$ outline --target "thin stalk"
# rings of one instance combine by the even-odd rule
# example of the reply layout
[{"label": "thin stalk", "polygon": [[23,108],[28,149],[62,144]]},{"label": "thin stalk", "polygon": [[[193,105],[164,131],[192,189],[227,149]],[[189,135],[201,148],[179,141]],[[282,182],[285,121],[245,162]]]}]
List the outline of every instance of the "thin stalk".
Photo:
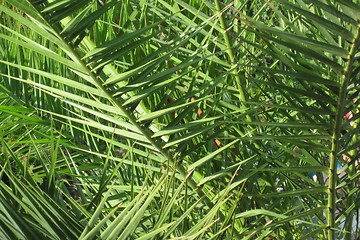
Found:
[{"label": "thin stalk", "polygon": [[[223,31],[222,33],[224,38],[227,49],[226,51],[229,57],[232,69],[236,64],[236,61],[233,50],[231,42],[227,31],[227,27],[224,19],[222,14],[219,14],[219,19],[220,25]],[[247,97],[246,93],[245,84],[241,79],[238,74],[238,71],[235,69],[231,72],[234,77],[235,75],[235,80],[238,86],[239,95],[239,99],[241,100],[245,107],[246,107]],[[218,12],[222,11],[218,0],[215,0],[215,7]],[[247,120],[251,122],[251,117],[248,115],[246,116]]]},{"label": "thin stalk", "polygon": [[337,166],[339,154],[340,131],[342,123],[342,119],[344,115],[344,108],[347,95],[347,89],[350,82],[352,70],[352,64],[353,64],[355,55],[357,52],[360,41],[360,25],[358,25],[356,35],[353,42],[349,53],[348,60],[345,67],[340,88],[340,92],[337,105],[335,123],[332,140],[332,144],[330,158],[330,168],[328,174],[329,179],[328,194],[327,219],[328,224],[327,228],[329,240],[336,240],[335,232],[336,226],[335,222],[336,198],[336,184],[338,176],[337,175]]}]

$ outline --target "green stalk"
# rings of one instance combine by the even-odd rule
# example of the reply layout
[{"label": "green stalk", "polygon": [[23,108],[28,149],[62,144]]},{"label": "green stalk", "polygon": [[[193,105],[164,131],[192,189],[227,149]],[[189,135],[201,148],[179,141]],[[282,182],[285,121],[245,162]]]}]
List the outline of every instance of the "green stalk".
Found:
[{"label": "green stalk", "polygon": [[330,158],[330,167],[328,175],[329,179],[328,194],[327,219],[328,225],[328,239],[331,240],[335,240],[335,213],[336,191],[337,169],[337,162],[339,139],[339,135],[340,131],[341,117],[338,117],[340,115],[339,113],[337,117],[339,120],[336,121],[334,132],[332,139],[332,146]]},{"label": "green stalk", "polygon": [[[219,14],[219,17],[220,25],[223,31],[222,33],[224,38],[227,49],[227,53],[229,57],[232,69],[236,64],[236,60],[233,51],[231,42],[228,34],[226,30],[227,28],[226,24],[222,15],[223,14]],[[231,72],[235,79],[238,86],[239,95],[239,99],[241,100],[245,107],[246,107],[247,97],[246,93],[245,84],[240,78],[236,69],[235,69]],[[215,0],[215,7],[217,12],[221,12],[221,8],[218,0]],[[252,121],[250,116],[248,114],[246,117],[248,121]]]},{"label": "green stalk", "polygon": [[351,77],[352,70],[352,66],[356,52],[360,42],[360,25],[358,25],[356,35],[353,42],[349,53],[348,60],[345,67],[340,88],[340,92],[337,105],[335,123],[332,140],[332,144],[330,158],[330,167],[328,175],[329,179],[328,194],[327,219],[328,224],[327,228],[329,240],[336,240],[335,234],[336,224],[335,225],[336,195],[336,184],[338,176],[337,175],[337,165],[339,154],[339,150],[340,132],[342,123],[342,119],[344,115],[344,110],[345,102],[347,99],[347,90]]}]

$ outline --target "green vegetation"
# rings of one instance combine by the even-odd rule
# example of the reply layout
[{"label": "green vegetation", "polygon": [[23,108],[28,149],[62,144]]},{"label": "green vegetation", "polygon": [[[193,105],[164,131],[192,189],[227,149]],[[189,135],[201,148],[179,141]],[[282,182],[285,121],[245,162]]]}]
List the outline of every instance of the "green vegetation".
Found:
[{"label": "green vegetation", "polygon": [[359,239],[360,204],[359,128],[360,30],[360,0],[241,0],[229,1],[169,0],[4,0],[0,5],[0,177],[0,239],[276,239]]}]

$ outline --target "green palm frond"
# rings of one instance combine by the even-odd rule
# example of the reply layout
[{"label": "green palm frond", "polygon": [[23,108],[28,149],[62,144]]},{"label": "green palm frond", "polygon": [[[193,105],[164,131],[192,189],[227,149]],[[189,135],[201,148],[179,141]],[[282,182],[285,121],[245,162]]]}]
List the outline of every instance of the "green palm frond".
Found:
[{"label": "green palm frond", "polygon": [[[69,238],[148,239],[185,237],[193,239],[229,238],[250,239],[294,238],[298,239],[337,238],[351,239],[358,237],[354,216],[360,210],[355,197],[358,193],[358,145],[359,53],[360,35],[359,2],[350,0],[332,1],[203,1],[83,1],[61,0],[49,1],[13,0],[1,5],[0,40],[1,93],[5,95],[1,118],[12,119],[19,124],[34,125],[31,130],[19,129],[28,140],[12,139],[1,132],[3,152],[2,171],[12,183],[2,185],[2,233],[4,237],[25,236],[33,228],[43,237],[59,238],[62,227]],[[35,170],[31,171],[18,160],[23,148],[36,157],[32,160]],[[31,201],[44,212],[40,213],[28,206]],[[10,222],[17,222],[18,230],[10,229]],[[23,219],[15,216],[16,211],[25,214]],[[40,224],[35,227],[29,219],[33,219]],[[48,140],[43,142],[35,141],[34,137]],[[16,201],[19,209],[8,204]],[[44,179],[42,186],[34,179]],[[68,220],[72,226],[62,226]],[[49,220],[40,220],[41,214]]]}]

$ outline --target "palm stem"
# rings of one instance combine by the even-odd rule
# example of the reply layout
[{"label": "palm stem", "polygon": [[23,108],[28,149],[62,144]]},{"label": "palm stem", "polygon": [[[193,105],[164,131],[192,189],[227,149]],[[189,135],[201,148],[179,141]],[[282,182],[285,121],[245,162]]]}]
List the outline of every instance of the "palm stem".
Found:
[{"label": "palm stem", "polygon": [[[233,68],[236,64],[236,60],[233,51],[232,44],[229,37],[226,24],[222,14],[219,14],[219,19],[220,25],[223,31],[222,33],[224,38],[227,49],[227,53],[229,57],[232,66]],[[245,106],[246,108],[247,97],[246,93],[245,84],[240,78],[236,69],[235,69],[231,72],[235,79],[238,86],[239,96],[239,97],[242,102]],[[221,11],[221,7],[218,0],[215,0],[215,3],[216,11],[220,12]],[[247,114],[247,120],[251,122],[251,117]]]},{"label": "palm stem", "polygon": [[352,67],[357,49],[360,43],[360,25],[358,25],[356,35],[352,44],[350,52],[349,51],[348,61],[345,67],[340,88],[340,92],[337,105],[335,123],[332,140],[332,145],[330,157],[330,167],[328,177],[329,177],[328,196],[328,212],[327,216],[328,226],[328,240],[335,240],[335,232],[336,226],[335,221],[336,217],[335,213],[336,207],[336,193],[337,171],[337,166],[339,154],[338,155],[339,150],[340,132],[342,123],[342,119],[344,115],[344,108],[346,99],[347,91],[348,86],[351,78]]}]

